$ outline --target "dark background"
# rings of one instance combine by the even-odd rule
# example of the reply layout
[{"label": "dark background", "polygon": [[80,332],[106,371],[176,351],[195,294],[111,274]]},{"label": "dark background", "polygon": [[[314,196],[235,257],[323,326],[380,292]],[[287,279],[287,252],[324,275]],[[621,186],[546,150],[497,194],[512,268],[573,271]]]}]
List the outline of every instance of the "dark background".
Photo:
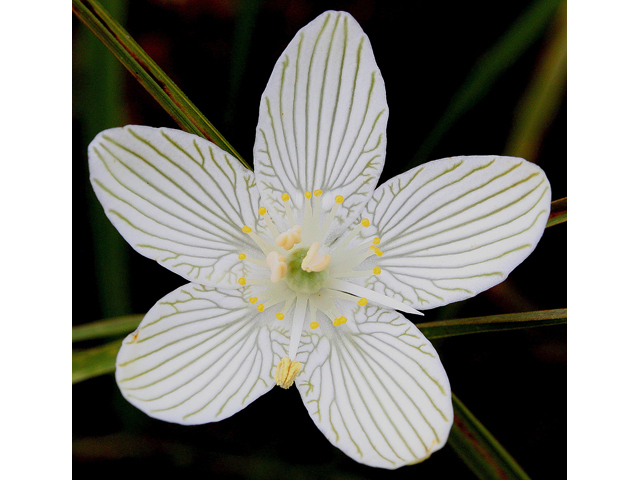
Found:
[{"label": "dark background", "polygon": [[[260,97],[279,55],[298,30],[328,8],[351,12],[368,35],[385,82],[390,112],[386,166],[380,182],[404,171],[481,55],[493,45],[532,2],[305,1],[137,0],[131,3],[103,2],[107,9],[121,18],[127,30],[246,159],[251,161]],[[295,390],[275,389],[226,421],[188,428],[151,419],[123,400],[111,375],[104,375],[73,386],[73,439],[74,471],[79,477],[98,473],[126,478],[178,474],[225,479],[336,478],[353,479],[386,478],[475,478],[449,445],[421,464],[390,472],[359,465],[334,448],[315,427]],[[74,192],[73,270],[74,274],[74,325],[128,313],[145,313],[161,297],[184,283],[183,279],[136,253],[121,240],[101,212],[88,182],[86,146],[99,130],[127,124],[177,127],[173,121],[129,73],[123,69],[75,17],[73,25],[74,73]],[[434,342],[447,371],[454,392],[533,478],[566,478],[566,327],[543,327],[534,329],[458,337]],[[564,224],[548,228],[534,253],[502,284],[469,300],[427,312],[424,321],[566,307],[566,228]],[[530,82],[549,38],[543,34],[503,73],[481,101],[450,128],[424,161],[456,155],[503,154],[522,95]],[[553,187],[552,199],[566,197],[566,94],[543,139],[535,161],[544,169]],[[257,7],[255,16],[246,13],[248,7]],[[246,63],[236,61],[246,51]]]}]

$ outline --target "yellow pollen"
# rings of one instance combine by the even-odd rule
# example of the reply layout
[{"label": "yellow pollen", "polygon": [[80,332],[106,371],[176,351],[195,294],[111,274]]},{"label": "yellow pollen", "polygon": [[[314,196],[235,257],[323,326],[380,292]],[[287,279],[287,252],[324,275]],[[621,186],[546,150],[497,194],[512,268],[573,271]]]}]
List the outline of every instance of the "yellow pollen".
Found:
[{"label": "yellow pollen", "polygon": [[370,224],[369,220],[365,218],[365,219],[362,220],[361,223],[364,227],[369,227],[370,225]]},{"label": "yellow pollen", "polygon": [[319,327],[319,323],[316,321],[312,322],[311,321],[310,327],[311,329],[315,329]]},{"label": "yellow pollen", "polygon": [[339,195],[335,197],[335,202],[339,204],[343,203],[344,199],[345,198],[341,195]]},{"label": "yellow pollen", "polygon": [[318,189],[313,192],[314,196],[318,197],[321,196],[323,192],[320,190]]},{"label": "yellow pollen", "polygon": [[313,194],[309,191],[306,191],[304,195],[305,195],[305,198],[310,199],[312,195]]},{"label": "yellow pollen", "polygon": [[239,261],[240,260],[242,260],[246,259],[246,254],[242,253],[241,252],[238,256]]},{"label": "yellow pollen", "polygon": [[370,246],[369,249],[373,250],[378,257],[379,255],[379,257],[383,255],[383,252],[378,248],[374,246]]},{"label": "yellow pollen", "polygon": [[277,385],[285,389],[290,388],[293,384],[301,369],[301,364],[297,361],[292,361],[287,357],[283,357],[278,364],[274,378]]},{"label": "yellow pollen", "polygon": [[373,272],[375,275],[379,275],[381,272],[381,268],[379,266],[375,266],[377,267],[374,267]]},{"label": "yellow pollen", "polygon": [[381,241],[380,238],[377,237],[373,239],[373,243],[374,245],[378,245],[380,242]]},{"label": "yellow pollen", "polygon": [[251,228],[247,226],[243,226],[242,228],[242,232],[247,233],[253,232]]},{"label": "yellow pollen", "polygon": [[246,285],[246,279],[242,277],[238,279],[238,283],[241,285]]},{"label": "yellow pollen", "polygon": [[258,213],[261,215],[265,215],[267,213],[267,209],[263,206],[259,208]]},{"label": "yellow pollen", "polygon": [[263,304],[258,304],[256,308],[260,312],[264,311],[264,307],[265,308]]},{"label": "yellow pollen", "polygon": [[357,303],[359,304],[357,305],[363,306],[367,305],[368,302],[366,298],[360,298]]},{"label": "yellow pollen", "polygon": [[284,318],[284,314],[280,312],[279,311],[276,315],[276,318],[279,320],[283,320]]},{"label": "yellow pollen", "polygon": [[258,298],[256,297],[250,297],[249,300],[249,302],[253,304],[257,302],[258,300]]},{"label": "yellow pollen", "polygon": [[289,201],[290,197],[288,194],[284,193],[281,198],[282,198],[282,201],[287,202],[285,201]]},{"label": "yellow pollen", "polygon": [[335,318],[333,324],[335,326],[339,326],[341,323],[341,319],[339,318]]},{"label": "yellow pollen", "polygon": [[339,318],[341,319],[341,324],[345,324],[347,322],[347,318],[343,316]]}]

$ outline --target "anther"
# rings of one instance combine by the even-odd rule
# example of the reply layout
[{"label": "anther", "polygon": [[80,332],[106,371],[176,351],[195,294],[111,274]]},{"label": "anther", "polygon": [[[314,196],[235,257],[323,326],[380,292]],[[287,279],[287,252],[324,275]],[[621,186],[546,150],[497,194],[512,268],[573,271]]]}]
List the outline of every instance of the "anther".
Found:
[{"label": "anther", "polygon": [[319,327],[319,323],[316,321],[310,323],[310,327],[311,329],[315,329]]},{"label": "anther", "polygon": [[258,298],[256,297],[250,297],[249,300],[249,302],[253,304],[257,302],[258,300]]},{"label": "anther", "polygon": [[383,252],[378,248],[374,246],[370,246],[369,249],[375,252],[376,255],[380,257],[381,256],[383,255]]},{"label": "anther", "polygon": [[296,244],[300,243],[302,240],[301,235],[302,229],[299,225],[295,225],[290,229],[282,233],[276,238],[275,242],[278,246],[282,247],[287,251],[291,249]]},{"label": "anther", "polygon": [[378,245],[380,243],[381,239],[377,237],[376,236],[373,240],[373,243],[374,245]]},{"label": "anther", "polygon": [[319,256],[318,251],[320,246],[319,242],[314,242],[311,246],[307,252],[305,257],[301,263],[301,267],[304,271],[309,272],[318,272],[322,271],[327,268],[330,263],[331,259],[330,255],[326,254],[323,256]]},{"label": "anther", "polygon": [[282,312],[278,312],[277,314],[276,312],[276,318],[279,320],[283,320],[284,318],[284,314]]},{"label": "anther", "polygon": [[375,268],[374,266],[373,272],[376,276],[377,275],[381,274],[381,268],[378,266],[376,266]]},{"label": "anther", "polygon": [[369,227],[370,225],[370,224],[369,220],[365,218],[366,219],[362,219],[361,223],[363,227]]},{"label": "anther", "polygon": [[277,385],[285,389],[290,388],[293,384],[301,369],[301,364],[297,361],[291,361],[289,357],[283,357],[277,365],[276,373],[274,378]]},{"label": "anther", "polygon": [[283,195],[282,193],[281,199],[282,197],[282,201],[286,202],[290,200],[290,196],[288,194],[284,193]]},{"label": "anther", "polygon": [[333,322],[334,327],[335,326],[339,326],[341,323],[341,322],[340,318],[335,318]]},{"label": "anther", "polygon": [[242,228],[242,232],[245,233],[251,233],[252,231],[252,229],[251,228],[247,226],[243,226]]},{"label": "anther", "polygon": [[265,308],[264,305],[265,304],[258,304],[257,307],[256,307],[259,312],[263,312]]},{"label": "anther", "polygon": [[258,213],[261,215],[265,215],[267,213],[267,209],[263,206],[259,208]]},{"label": "anther", "polygon": [[241,285],[246,285],[246,279],[242,277],[238,279],[238,283]]},{"label": "anther", "polygon": [[310,191],[306,191],[304,195],[306,197],[304,198],[310,199],[312,197],[312,193]]},{"label": "anther", "polygon": [[271,270],[271,274],[270,278],[271,282],[276,283],[286,276],[287,270],[286,258],[274,250],[267,255],[266,260],[267,265]]},{"label": "anther", "polygon": [[368,302],[366,298],[360,298],[357,303],[359,304],[357,305],[363,306],[367,305]]},{"label": "anther", "polygon": [[247,254],[241,253],[238,256],[238,258],[239,260],[243,260],[247,258],[246,255]]},{"label": "anther", "polygon": [[313,192],[313,193],[315,197],[317,197],[321,196],[323,192],[320,190],[318,189]]},{"label": "anther", "polygon": [[335,197],[335,202],[339,204],[343,203],[344,199],[345,198],[341,195],[339,195]]}]

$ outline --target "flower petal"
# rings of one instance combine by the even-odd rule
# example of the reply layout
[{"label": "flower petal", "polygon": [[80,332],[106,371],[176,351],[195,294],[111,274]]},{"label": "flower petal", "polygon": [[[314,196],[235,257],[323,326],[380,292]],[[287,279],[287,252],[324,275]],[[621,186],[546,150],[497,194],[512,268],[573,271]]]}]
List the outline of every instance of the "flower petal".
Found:
[{"label": "flower petal", "polygon": [[273,315],[266,317],[259,314],[242,298],[243,290],[208,290],[200,285],[188,284],[165,296],[147,314],[136,331],[124,340],[116,361],[116,379],[125,398],[135,406],[154,418],[182,424],[198,424],[222,420],[232,415],[271,389],[275,384],[270,371],[274,363],[273,348],[270,330],[275,321]]},{"label": "flower petal", "polygon": [[424,460],[445,444],[453,421],[453,410],[448,379],[436,352],[428,341],[412,323],[396,312],[370,305],[355,308],[346,324],[334,328],[328,321],[303,336],[300,358],[303,363],[303,369],[296,383],[306,407],[317,426],[332,443],[356,461],[372,466],[392,469]]},{"label": "flower petal", "polygon": [[256,176],[262,197],[278,211],[283,211],[280,198],[283,193],[288,193],[298,210],[303,208],[305,191],[323,190],[322,207],[326,213],[333,206],[335,196],[341,195],[346,199],[337,215],[340,224],[350,225],[373,192],[383,167],[386,148],[386,126],[388,114],[384,84],[373,55],[369,40],[356,21],[348,13],[331,11],[323,14],[299,31],[277,62],[262,98],[254,152]]},{"label": "flower petal", "polygon": [[129,126],[105,131],[97,136],[89,146],[89,161],[92,185],[109,219],[134,249],[187,279],[201,284],[237,288],[237,280],[245,266],[238,259],[238,252],[258,255],[257,246],[240,230],[245,224],[256,229],[258,196],[253,173],[244,168],[236,159],[213,144],[199,137],[174,129]]},{"label": "flower petal", "polygon": [[365,285],[419,309],[429,309],[473,296],[505,280],[508,274],[533,251],[543,233],[550,210],[551,189],[544,172],[537,166],[520,158],[488,156],[457,157],[433,161],[397,176],[378,188],[365,210],[373,226],[366,231],[367,236],[380,238],[379,248],[384,254],[375,260],[382,273],[367,278]]}]

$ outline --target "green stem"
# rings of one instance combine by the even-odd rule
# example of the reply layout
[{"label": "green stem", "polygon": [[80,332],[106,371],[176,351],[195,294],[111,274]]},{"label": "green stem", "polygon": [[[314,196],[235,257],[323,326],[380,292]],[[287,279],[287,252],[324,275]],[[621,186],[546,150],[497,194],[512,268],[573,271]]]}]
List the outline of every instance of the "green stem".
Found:
[{"label": "green stem", "polygon": [[95,0],[72,0],[74,13],[100,40],[116,57],[167,112],[183,130],[200,136],[214,143],[240,160],[247,168],[251,168],[248,164],[220,133],[177,86],[131,37],[121,25]]}]

